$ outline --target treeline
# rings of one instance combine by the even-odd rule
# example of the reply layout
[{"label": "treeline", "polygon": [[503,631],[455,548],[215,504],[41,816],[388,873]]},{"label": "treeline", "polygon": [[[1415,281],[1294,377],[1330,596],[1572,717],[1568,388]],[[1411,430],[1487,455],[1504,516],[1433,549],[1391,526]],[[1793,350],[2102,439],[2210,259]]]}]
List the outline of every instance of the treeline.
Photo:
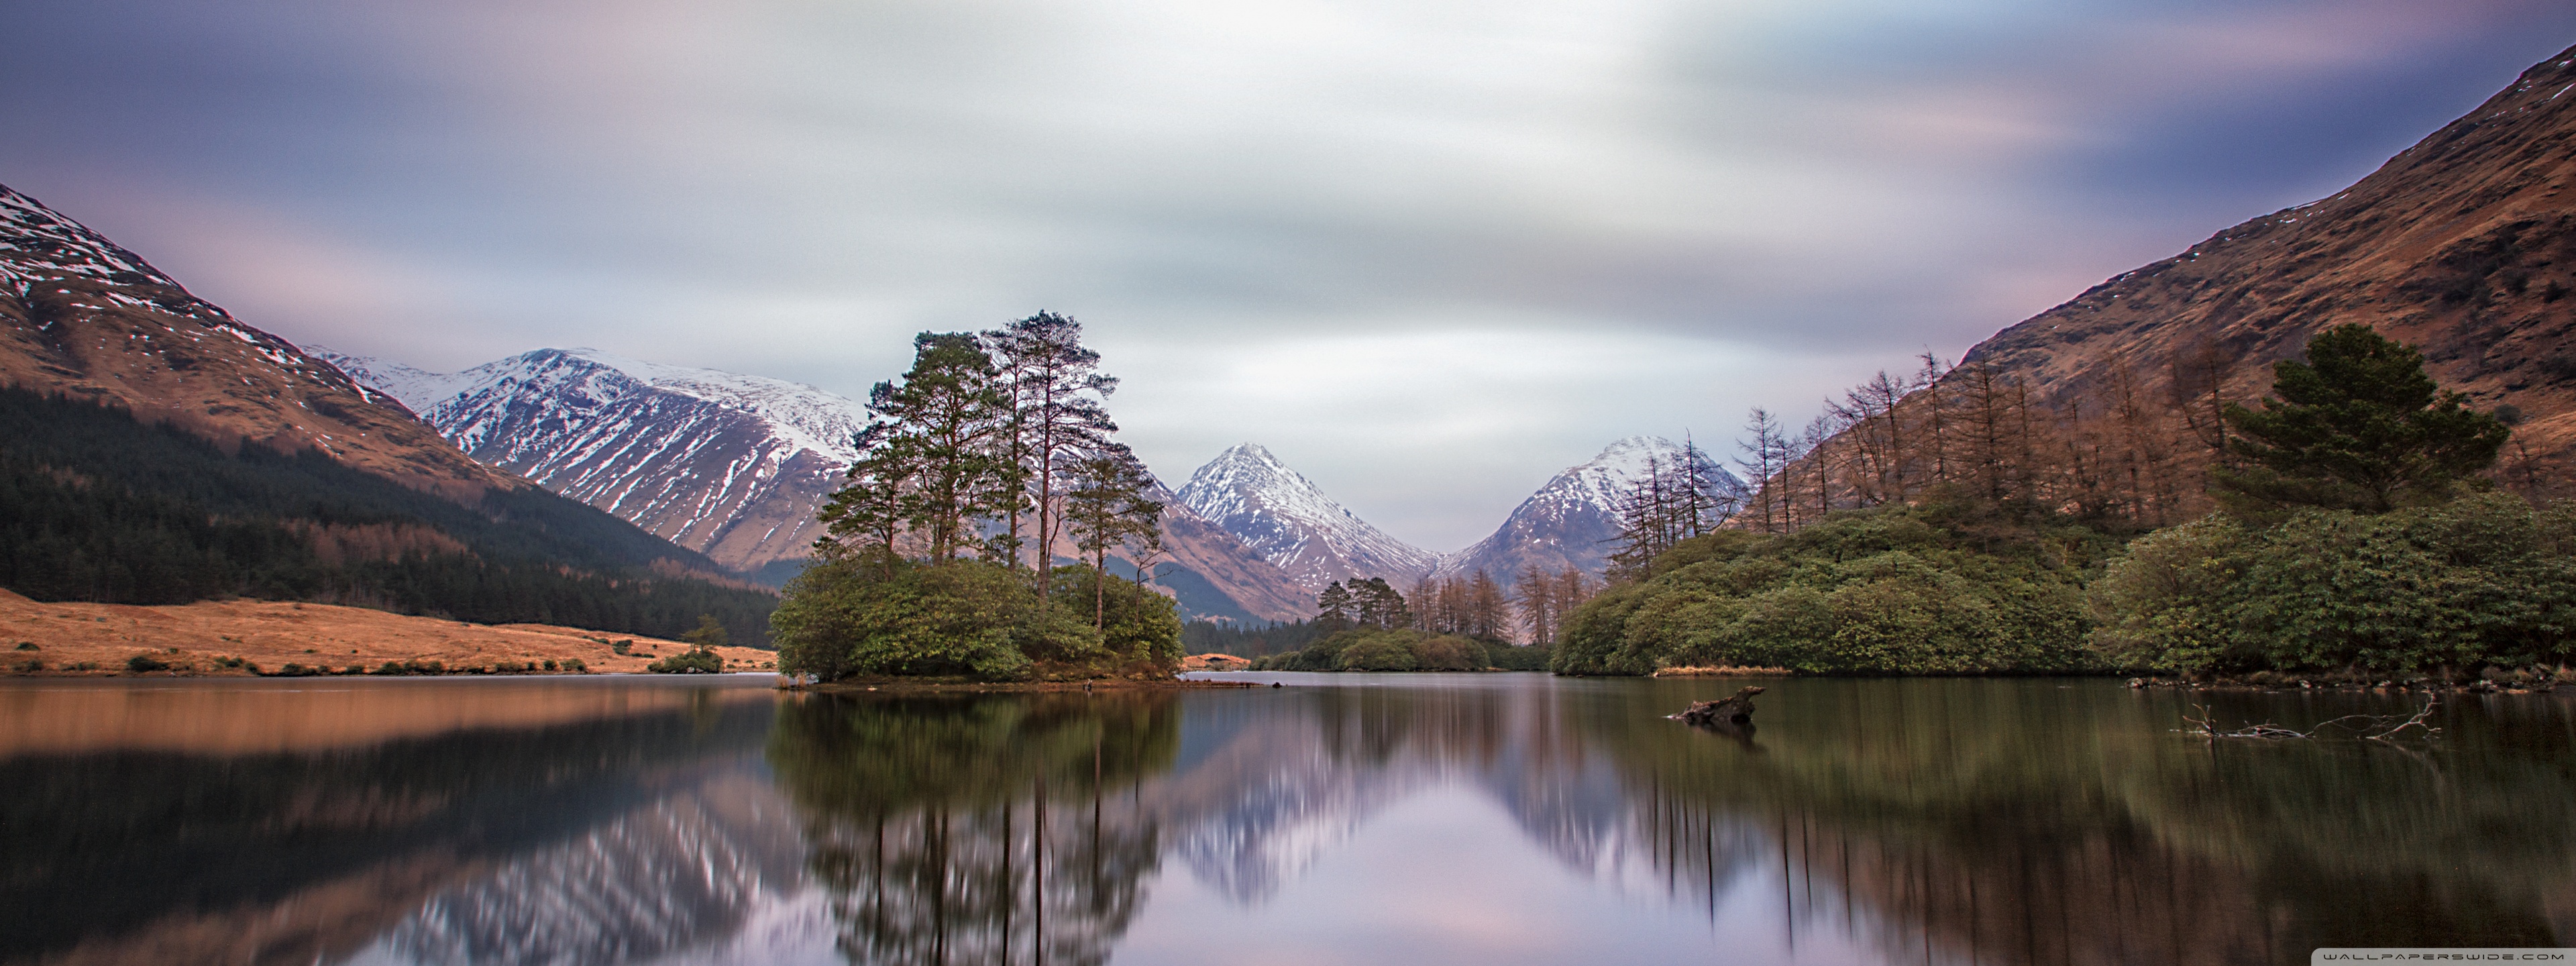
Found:
[{"label": "treeline", "polygon": [[246,442],[234,453],[172,427],[143,424],[121,409],[15,389],[0,389],[0,586],[35,599],[163,605],[234,596],[350,604],[480,623],[545,623],[663,637],[677,636],[710,613],[740,640],[762,641],[774,597],[690,576],[717,571],[715,565],[585,505],[540,490],[490,491],[470,507],[407,488],[311,452],[283,453]]},{"label": "treeline", "polygon": [[[1111,438],[1117,429],[1104,404],[1118,380],[1098,371],[1099,354],[1081,344],[1081,325],[1069,317],[1044,311],[993,331],[919,334],[912,367],[899,378],[874,385],[867,404],[873,420],[854,440],[862,454],[818,515],[828,530],[815,546],[821,562],[790,582],[775,620],[783,671],[831,681],[861,675],[962,675],[990,680],[1165,673],[1181,659],[1181,627],[1171,599],[1109,572],[1113,553],[1132,563],[1141,578],[1161,555],[1160,504],[1147,496],[1155,482],[1129,448]],[[1056,551],[1068,544],[1080,562],[1059,567]]]},{"label": "treeline", "polygon": [[1738,464],[1755,486],[1741,507],[1741,525],[1767,533],[1793,530],[1833,512],[1908,502],[1942,486],[1954,486],[1981,500],[2049,508],[2098,527],[2146,530],[2192,518],[2211,508],[2208,469],[2231,462],[2223,388],[2233,372],[2233,359],[2204,346],[2167,360],[2163,392],[2154,391],[2136,367],[2116,361],[2086,389],[2047,401],[2027,382],[1982,359],[1953,367],[1927,353],[1911,375],[1879,374],[1824,404],[1823,411],[1802,429],[1791,431],[1766,409],[1753,409],[1744,429]]},{"label": "treeline", "polygon": [[2204,355],[2176,362],[2175,398],[2151,407],[2115,372],[2105,405],[2036,406],[2026,388],[1981,364],[1899,380],[1881,376],[1848,394],[1795,445],[1756,409],[1745,463],[1764,483],[1739,514],[1740,529],[1683,540],[1569,618],[1554,666],[1569,674],[1641,674],[1674,664],[1729,664],[1844,673],[2048,672],[2121,667],[2192,673],[2281,671],[2361,677],[2506,668],[2527,678],[2572,658],[2569,614],[2576,614],[2576,508],[2536,508],[2486,477],[2511,434],[2503,418],[2473,410],[2422,372],[2422,354],[2355,324],[2319,332],[2301,359],[2275,362],[2273,393],[2253,408],[2218,398],[2225,365]]},{"label": "treeline", "polygon": [[[1512,641],[1512,606],[1518,602],[1524,616],[1549,616],[1561,593],[1586,594],[1590,582],[1570,569],[1560,579],[1544,577],[1533,566],[1519,596],[1509,595],[1482,570],[1470,577],[1418,580],[1412,602],[1379,577],[1332,582],[1318,596],[1318,619],[1296,625],[1295,646],[1277,646],[1255,661],[1254,670],[1335,671],[1484,670],[1544,670],[1550,654],[1547,644],[1517,645]],[[1552,630],[1553,620],[1537,626]]]},{"label": "treeline", "polygon": [[1245,626],[1194,619],[1183,626],[1182,639],[1185,651],[1190,654],[1222,653],[1249,658],[1300,649],[1329,633],[1321,623],[1303,620],[1254,626]]},{"label": "treeline", "polygon": [[1438,635],[1456,635],[1481,641],[1546,647],[1554,644],[1561,619],[1599,590],[1601,583],[1571,566],[1552,575],[1531,564],[1507,587],[1482,570],[1463,576],[1418,578],[1409,595],[1397,592],[1382,576],[1332,582],[1317,597],[1316,635],[1357,628],[1410,629]]}]

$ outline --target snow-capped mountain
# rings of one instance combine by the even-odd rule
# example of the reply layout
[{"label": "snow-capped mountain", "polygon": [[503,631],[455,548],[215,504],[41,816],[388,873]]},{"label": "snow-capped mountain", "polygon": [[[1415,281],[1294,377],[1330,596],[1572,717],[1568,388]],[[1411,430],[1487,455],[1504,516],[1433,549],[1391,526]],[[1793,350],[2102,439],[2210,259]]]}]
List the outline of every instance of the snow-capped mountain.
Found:
[{"label": "snow-capped mountain", "polygon": [[[858,455],[851,439],[869,420],[862,403],[807,385],[778,379],[639,361],[593,349],[542,349],[455,373],[433,373],[392,361],[316,351],[366,388],[400,402],[477,460],[519,473],[549,489],[589,503],[736,569],[782,579],[801,566],[820,530],[813,517]],[[1190,616],[1246,620],[1286,620],[1312,612],[1312,595],[1251,549],[1165,494],[1164,542],[1168,555],[1157,569],[1157,584],[1173,592]]]},{"label": "snow-capped mountain", "polygon": [[1357,577],[1382,577],[1401,587],[1434,570],[1440,556],[1405,543],[1364,522],[1259,445],[1247,442],[1233,447],[1198,469],[1176,495],[1180,503],[1252,548],[1310,593],[1332,582]]},{"label": "snow-capped mountain", "polygon": [[743,571],[805,558],[818,531],[813,513],[841,480],[842,470],[857,456],[850,441],[867,420],[862,404],[818,388],[784,380],[638,361],[590,349],[540,349],[455,373],[433,373],[388,361],[316,351],[370,389],[398,400],[476,460],[520,474],[547,488],[616,514],[658,535]]},{"label": "snow-capped mountain", "polygon": [[[1626,488],[1646,476],[1650,460],[1667,467],[1682,465],[1685,447],[1660,437],[1632,436],[1614,442],[1590,461],[1564,470],[1515,509],[1494,534],[1461,551],[1443,556],[1437,569],[1440,576],[1458,576],[1482,570],[1505,582],[1534,565],[1542,572],[1555,573],[1570,566],[1596,576],[1603,572],[1619,529],[1617,507]],[[1742,494],[1743,483],[1701,451],[1698,457],[1703,469],[1730,491]]]},{"label": "snow-capped mountain", "polygon": [[257,441],[281,450],[319,450],[348,465],[451,497],[525,485],[467,459],[394,407],[379,406],[349,379],[286,340],[251,326],[190,292],[137,254],[27,196],[0,185],[0,384],[118,404],[143,418],[216,439]]}]

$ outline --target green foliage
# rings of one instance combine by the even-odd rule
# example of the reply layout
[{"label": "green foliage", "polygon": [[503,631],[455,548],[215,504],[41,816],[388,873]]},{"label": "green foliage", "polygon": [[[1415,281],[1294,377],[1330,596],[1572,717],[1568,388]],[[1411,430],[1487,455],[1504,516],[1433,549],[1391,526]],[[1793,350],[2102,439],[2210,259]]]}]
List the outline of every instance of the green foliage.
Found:
[{"label": "green foliage", "polygon": [[1055,568],[1050,598],[1058,611],[1095,618],[1101,646],[1112,659],[1124,662],[1157,665],[1175,665],[1186,655],[1182,643],[1182,627],[1173,599],[1134,582],[1078,564]]},{"label": "green foliage", "polygon": [[723,673],[723,660],[718,653],[705,647],[693,647],[688,651],[653,662],[646,667],[650,673]]},{"label": "green foliage", "polygon": [[2245,469],[2216,471],[2219,494],[2231,511],[2265,517],[2299,506],[2378,512],[2447,498],[2454,484],[2490,466],[2511,431],[2503,420],[2468,409],[2459,393],[2441,390],[2423,370],[2421,352],[2354,323],[2323,331],[2307,343],[2307,361],[2285,360],[2274,364],[2276,398],[2265,398],[2260,411],[2229,405],[2225,421],[2239,435],[2230,448],[2251,464]]},{"label": "green foliage", "polygon": [[[1088,567],[1057,568],[1052,597],[1040,597],[1025,573],[998,562],[967,560],[930,564],[860,554],[819,564],[789,583],[788,596],[772,619],[782,673],[815,675],[825,682],[860,675],[934,675],[1010,681],[1035,675],[1098,676],[1136,667],[1164,673],[1181,658],[1179,622],[1168,599],[1113,575],[1098,584]],[[1102,630],[1091,625],[1095,606],[1106,618]]]},{"label": "green foliage", "polygon": [[729,645],[729,631],[710,614],[701,614],[697,628],[684,634],[681,639],[700,648],[708,648]]},{"label": "green foliage", "polygon": [[1541,672],[1549,670],[1553,652],[1551,648],[1543,646],[1519,646],[1497,642],[1485,642],[1486,666],[1505,671],[1532,671]]},{"label": "green foliage", "polygon": [[1326,634],[1320,621],[1300,621],[1262,626],[1246,626],[1193,619],[1184,625],[1182,635],[1184,651],[1189,654],[1216,652],[1254,658],[1303,648]]},{"label": "green foliage", "polygon": [[[0,585],[34,599],[166,604],[229,596],[350,603],[480,623],[547,623],[662,635],[679,633],[698,615],[712,613],[743,639],[759,640],[772,599],[767,594],[655,573],[655,568],[716,571],[710,562],[595,509],[535,488],[491,492],[463,504],[414,490],[310,452],[283,454],[249,443],[231,453],[178,429],[142,424],[120,409],[0,388]],[[402,526],[463,545],[466,552],[413,550],[388,559],[327,563],[312,549],[314,528]]]},{"label": "green foliage", "polygon": [[1329,635],[1305,648],[1263,657],[1252,663],[1253,670],[1317,671],[1468,671],[1485,669],[1494,650],[1537,650],[1493,645],[1456,635],[1437,635],[1411,628],[1363,627]]},{"label": "green foliage", "polygon": [[136,673],[145,673],[170,669],[170,665],[149,654],[137,654],[129,657],[126,663],[127,670]]},{"label": "green foliage", "polygon": [[2517,667],[2576,658],[2576,504],[2536,510],[2513,496],[2484,492],[2435,507],[2405,509],[2374,516],[2339,510],[2302,510],[2277,526],[2259,529],[2219,515],[2136,540],[2093,589],[2092,601],[2103,622],[2094,639],[2105,652],[2135,666],[2171,671],[2340,670],[2399,672],[2494,665]]},{"label": "green foliage", "polygon": [[1645,580],[1615,586],[1570,614],[1551,666],[1560,674],[1643,675],[1674,665],[1784,666],[1807,673],[1908,674],[2081,671],[2099,665],[2085,646],[2084,581],[2116,546],[2116,540],[2050,515],[1986,503],[1947,490],[1917,505],[1839,512],[1789,535],[1726,531],[1681,541],[1651,564]]}]

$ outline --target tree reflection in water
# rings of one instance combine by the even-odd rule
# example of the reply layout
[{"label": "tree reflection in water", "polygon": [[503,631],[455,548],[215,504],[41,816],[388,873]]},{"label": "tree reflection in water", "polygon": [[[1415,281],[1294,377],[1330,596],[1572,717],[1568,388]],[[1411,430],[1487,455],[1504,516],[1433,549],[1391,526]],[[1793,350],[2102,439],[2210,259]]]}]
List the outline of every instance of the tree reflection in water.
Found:
[{"label": "tree reflection in water", "polygon": [[[1764,833],[1790,935],[1823,927],[1864,934],[1892,961],[2004,963],[2224,963],[2294,961],[2316,946],[2556,946],[2576,937],[2576,784],[2576,719],[2564,701],[2500,700],[2447,712],[2443,744],[2409,749],[2360,742],[2208,743],[2173,734],[2180,699],[2029,682],[1794,682],[1795,701],[1765,701],[1795,726],[1766,729],[1756,748],[1652,720],[1617,701],[1592,707],[1573,728],[1615,759],[1627,797],[1646,813],[1656,863],[1677,886],[1717,873],[1702,867],[1713,829],[1753,827]],[[2248,695],[2220,699],[2222,716],[2306,722],[2404,701],[2347,695]]]},{"label": "tree reflection in water", "polygon": [[1161,823],[1136,794],[1141,778],[1170,768],[1178,745],[1179,711],[1169,694],[1029,695],[874,700],[816,695],[781,706],[769,753],[781,785],[803,816],[812,876],[829,894],[842,952],[855,962],[897,964],[1102,963],[1139,910],[1143,882],[1160,866]]}]

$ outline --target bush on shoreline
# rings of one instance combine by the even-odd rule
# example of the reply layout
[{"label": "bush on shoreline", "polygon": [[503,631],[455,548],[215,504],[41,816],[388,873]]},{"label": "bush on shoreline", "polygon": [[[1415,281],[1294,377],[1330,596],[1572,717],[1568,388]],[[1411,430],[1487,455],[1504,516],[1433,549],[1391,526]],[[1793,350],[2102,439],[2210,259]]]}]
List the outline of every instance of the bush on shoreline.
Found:
[{"label": "bush on shoreline", "polygon": [[1613,587],[1569,615],[1552,669],[1563,675],[1646,675],[1670,666],[1769,666],[1825,674],[2066,673],[2107,669],[2084,643],[2089,624],[2083,586],[2120,541],[2044,511],[1985,502],[1944,490],[1918,504],[1838,512],[1790,534],[1763,534],[1733,530],[1685,540],[1651,564],[1644,580]]},{"label": "bush on shoreline", "polygon": [[2106,654],[2132,666],[2175,672],[2325,671],[2352,668],[2375,672],[2563,663],[2576,658],[2576,506],[2562,504],[2536,510],[2516,496],[2492,492],[2466,496],[2440,506],[2406,509],[2375,516],[2340,510],[2304,509],[2273,527],[2253,527],[2220,514],[2138,539],[2093,588],[2092,603],[2102,622],[2093,639]]},{"label": "bush on shoreline", "polygon": [[1473,671],[1491,668],[1506,670],[1546,670],[1547,649],[1482,641],[1459,635],[1440,635],[1412,628],[1363,627],[1331,634],[1304,649],[1260,657],[1251,664],[1251,671]]},{"label": "bush on shoreline", "polygon": [[[773,621],[781,674],[811,674],[826,682],[859,675],[960,676],[989,681],[1011,681],[1043,676],[1098,677],[1121,673],[1169,674],[1181,659],[1180,624],[1169,598],[1113,575],[1105,579],[1105,602],[1096,601],[1093,572],[1086,566],[1057,567],[1049,595],[1040,595],[1029,572],[989,561],[961,560],[932,564],[869,555],[819,563],[791,582]],[[1101,628],[1091,626],[1095,610],[1107,615]]]}]

